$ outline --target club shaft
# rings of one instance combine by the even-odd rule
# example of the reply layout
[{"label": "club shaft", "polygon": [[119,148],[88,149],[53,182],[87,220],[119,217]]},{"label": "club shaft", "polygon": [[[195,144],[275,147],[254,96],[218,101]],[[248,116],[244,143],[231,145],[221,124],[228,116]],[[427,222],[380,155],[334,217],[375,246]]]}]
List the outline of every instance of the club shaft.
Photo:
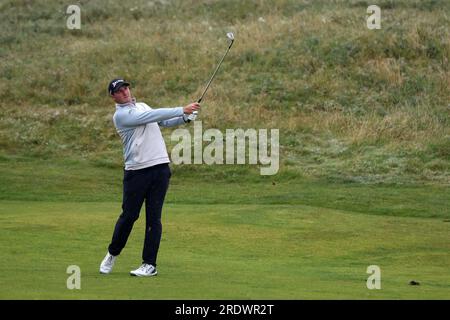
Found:
[{"label": "club shaft", "polygon": [[221,59],[219,63],[216,68],[207,84],[207,85],[203,92],[201,96],[198,100],[197,102],[200,103],[202,100],[211,83],[220,67],[225,57],[229,51],[234,41],[232,41],[225,53]]}]

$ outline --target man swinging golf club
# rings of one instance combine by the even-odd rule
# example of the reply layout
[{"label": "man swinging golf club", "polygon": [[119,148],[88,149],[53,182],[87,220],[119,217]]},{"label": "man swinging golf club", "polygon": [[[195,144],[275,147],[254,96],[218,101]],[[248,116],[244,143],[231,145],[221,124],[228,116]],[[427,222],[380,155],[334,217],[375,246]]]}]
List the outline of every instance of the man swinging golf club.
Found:
[{"label": "man swinging golf club", "polygon": [[134,223],[138,218],[140,210],[145,199],[146,209],[146,225],[144,245],[142,257],[143,263],[139,268],[129,273],[135,276],[152,276],[157,274],[156,265],[156,260],[162,232],[161,217],[161,212],[171,173],[168,165],[169,160],[165,144],[160,131],[159,126],[171,127],[195,120],[202,100],[224,59],[234,42],[234,34],[229,32],[226,36],[230,42],[226,51],[209,80],[199,100],[184,107],[153,109],[144,103],[138,103],[131,95],[130,84],[123,79],[115,79],[110,82],[108,89],[111,96],[116,103],[116,111],[113,117],[115,127],[122,139],[125,164],[123,184],[123,196],[122,213],[117,221],[108,251],[100,266],[100,272],[106,274],[111,272],[117,257],[125,246],[127,240]]},{"label": "man swinging golf club", "polygon": [[130,89],[130,84],[123,79],[118,78],[111,81],[108,88],[109,93],[116,104],[116,111],[113,117],[113,121],[117,131],[122,139],[125,165],[123,183],[123,195],[122,212],[116,223],[108,251],[100,266],[100,273],[107,274],[111,272],[117,257],[125,246],[134,223],[138,218],[142,206],[145,200],[146,220],[144,245],[142,255],[142,265],[129,273],[134,276],[153,276],[157,274],[156,263],[162,233],[161,214],[165,195],[168,188],[171,173],[168,163],[170,162],[164,141],[159,127],[171,127],[190,122],[189,115],[200,109],[200,104],[192,103],[182,107],[153,109],[146,104],[135,100],[132,96]]}]

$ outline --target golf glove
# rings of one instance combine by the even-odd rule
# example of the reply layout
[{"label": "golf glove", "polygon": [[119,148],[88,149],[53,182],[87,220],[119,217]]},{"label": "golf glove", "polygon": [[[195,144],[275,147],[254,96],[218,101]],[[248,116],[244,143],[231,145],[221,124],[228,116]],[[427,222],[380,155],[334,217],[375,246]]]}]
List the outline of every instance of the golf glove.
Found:
[{"label": "golf glove", "polygon": [[198,114],[196,111],[193,113],[191,114],[186,118],[190,121],[195,121]]}]

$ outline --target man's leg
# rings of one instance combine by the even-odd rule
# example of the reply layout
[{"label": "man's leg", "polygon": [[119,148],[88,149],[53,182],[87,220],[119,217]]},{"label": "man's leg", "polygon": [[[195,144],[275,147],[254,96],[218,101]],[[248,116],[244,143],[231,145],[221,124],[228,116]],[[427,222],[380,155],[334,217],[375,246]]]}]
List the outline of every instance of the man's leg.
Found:
[{"label": "man's leg", "polygon": [[168,189],[171,172],[168,164],[164,164],[153,167],[151,176],[152,180],[146,195],[146,224],[144,248],[142,257],[143,259],[143,263],[151,264],[156,267],[156,261],[160,243],[162,233],[161,214],[164,201],[167,189]]},{"label": "man's leg", "polygon": [[114,256],[119,255],[122,250],[125,246],[128,238],[135,222],[138,218],[145,197],[146,183],[146,177],[145,172],[138,170],[133,171],[124,171],[123,190],[123,194],[122,213],[117,220],[111,242],[108,249],[109,253]]}]

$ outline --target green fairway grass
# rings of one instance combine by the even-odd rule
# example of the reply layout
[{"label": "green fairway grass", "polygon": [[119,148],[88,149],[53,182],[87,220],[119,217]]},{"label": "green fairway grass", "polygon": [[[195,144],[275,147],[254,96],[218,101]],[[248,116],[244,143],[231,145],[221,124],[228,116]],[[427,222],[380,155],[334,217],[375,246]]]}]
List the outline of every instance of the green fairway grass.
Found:
[{"label": "green fairway grass", "polygon": [[[130,278],[129,271],[139,266],[144,232],[143,219],[138,220],[127,246],[118,259],[113,274],[100,275],[98,269],[107,247],[120,204],[108,202],[34,202],[0,201],[2,258],[0,262],[1,299],[16,299],[368,299],[450,299],[449,266],[450,262],[448,237],[450,230],[450,223],[439,219],[379,216],[301,205],[218,204],[214,205],[166,204],[163,220],[164,231],[159,258],[158,276],[154,278]],[[66,289],[66,269],[70,264],[81,267],[81,290]],[[366,285],[368,265],[378,265],[381,269],[382,290],[368,290]],[[420,286],[409,286],[411,280],[419,281]]]},{"label": "green fairway grass", "polygon": [[[7,171],[5,162],[1,162],[1,175],[10,185],[2,185],[0,204],[0,243],[2,250],[0,272],[0,299],[446,299],[450,298],[449,266],[450,262],[450,227],[449,188],[444,186],[411,186],[335,184],[311,180],[256,180],[244,184],[225,180],[220,183],[190,178],[176,169],[169,191],[163,213],[163,235],[158,263],[159,275],[155,278],[136,278],[129,276],[129,271],[140,266],[145,220],[141,215],[112,274],[100,275],[98,269],[107,249],[116,219],[120,213],[120,188],[121,170],[72,163],[64,165],[35,160],[31,162],[16,162],[16,170]],[[67,268],[72,264],[81,268],[81,290],[70,290],[66,288]],[[366,268],[377,264],[381,270],[381,290],[368,290]],[[411,280],[419,282],[419,286],[408,285]]]}]

